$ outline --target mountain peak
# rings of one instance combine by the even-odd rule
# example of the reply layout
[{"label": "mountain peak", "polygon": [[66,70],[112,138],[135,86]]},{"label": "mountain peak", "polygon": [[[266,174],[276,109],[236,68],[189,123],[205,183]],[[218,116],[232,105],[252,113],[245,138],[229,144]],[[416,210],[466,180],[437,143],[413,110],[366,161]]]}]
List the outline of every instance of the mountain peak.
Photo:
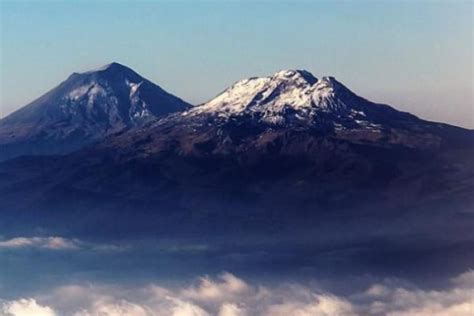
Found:
[{"label": "mountain peak", "polygon": [[377,130],[389,115],[393,117],[393,121],[402,120],[410,120],[414,118],[387,106],[373,103],[358,96],[332,76],[325,76],[318,79],[309,72],[304,70],[290,70],[279,71],[267,77],[253,77],[239,81],[208,102],[194,107],[183,115],[194,117],[202,115],[212,116],[224,122],[239,116],[248,117],[255,122],[278,126],[296,125],[301,126],[313,126],[320,123],[324,120],[326,125],[356,127],[361,126]]},{"label": "mountain peak", "polygon": [[306,70],[296,70],[290,69],[279,71],[267,77],[254,77],[242,80],[237,82],[215,98],[208,102],[192,109],[191,113],[202,113],[215,114],[219,117],[229,117],[245,113],[252,114],[257,114],[265,121],[279,124],[286,120],[285,116],[287,111],[298,113],[297,117],[313,117],[315,112],[340,110],[345,105],[336,98],[337,92],[348,92],[343,94],[353,94],[333,77],[326,76],[318,79]]},{"label": "mountain peak", "polygon": [[309,84],[312,85],[317,82],[318,79],[312,75],[309,71],[296,69],[290,69],[286,70],[282,70],[277,72],[273,75],[271,77],[275,80],[293,81],[297,80],[301,80],[301,79],[305,81]]},{"label": "mountain peak", "polygon": [[[144,124],[159,117],[188,108],[189,104],[177,97],[172,95],[126,66],[113,62],[98,69],[81,73],[74,73],[57,87],[26,106],[18,110],[0,121],[0,149],[4,151],[3,156],[11,157],[31,152],[15,145],[33,139],[36,144],[30,148],[35,148],[34,153],[59,153],[68,152],[117,132],[131,129]],[[1,144],[10,144],[11,150],[2,148]]]},{"label": "mountain peak", "polygon": [[73,73],[71,77],[74,76],[81,75],[112,76],[122,75],[127,76],[131,76],[135,78],[140,78],[142,77],[135,72],[135,71],[130,68],[126,66],[116,62],[112,62],[112,63],[107,64],[95,69],[90,70],[80,73]]},{"label": "mountain peak", "polygon": [[98,69],[98,71],[132,71],[132,69],[128,67],[117,62],[112,62],[110,63],[105,65]]}]

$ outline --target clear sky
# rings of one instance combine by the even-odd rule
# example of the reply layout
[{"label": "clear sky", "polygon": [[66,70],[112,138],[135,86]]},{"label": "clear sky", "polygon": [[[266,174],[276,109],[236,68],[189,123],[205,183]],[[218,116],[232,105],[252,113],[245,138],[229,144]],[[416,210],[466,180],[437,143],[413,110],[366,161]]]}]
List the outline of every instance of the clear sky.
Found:
[{"label": "clear sky", "polygon": [[161,2],[157,1],[100,1],[1,1],[1,15],[0,116],[4,116],[31,101],[64,80],[70,73],[84,71],[114,61],[127,65],[164,88],[192,103],[199,103],[210,99],[235,81],[250,76],[267,75],[282,69],[301,68],[309,70],[316,76],[333,75],[355,92],[374,101],[387,103],[425,118],[474,128],[473,67],[473,1],[467,1],[287,1],[214,1],[210,2],[194,1]]}]

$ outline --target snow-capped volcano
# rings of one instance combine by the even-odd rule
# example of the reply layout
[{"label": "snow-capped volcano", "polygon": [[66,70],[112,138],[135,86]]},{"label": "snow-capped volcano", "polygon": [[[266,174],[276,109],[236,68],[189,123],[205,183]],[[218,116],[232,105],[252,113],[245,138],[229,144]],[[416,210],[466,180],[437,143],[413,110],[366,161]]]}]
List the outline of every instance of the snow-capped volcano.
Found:
[{"label": "snow-capped volcano", "polygon": [[186,114],[192,116],[204,114],[213,115],[223,119],[244,115],[249,115],[264,123],[273,125],[298,124],[312,124],[329,115],[334,124],[339,125],[348,123],[377,126],[376,122],[370,122],[387,114],[396,115],[392,119],[406,118],[411,116],[397,111],[387,106],[371,103],[357,96],[333,77],[323,77],[318,79],[309,72],[304,70],[284,70],[267,77],[255,77],[239,81],[213,99],[206,103],[195,107]]},{"label": "snow-capped volcano", "polygon": [[81,73],[75,73],[57,87],[36,100],[0,121],[0,146],[2,146],[2,156],[9,157],[25,154],[39,154],[62,153],[77,149],[88,143],[101,139],[110,134],[140,126],[149,121],[172,112],[181,111],[189,107],[188,103],[172,95],[127,67],[117,63],[111,63],[99,69]]},{"label": "snow-capped volcano", "polygon": [[106,121],[106,129],[111,130],[121,129],[123,127],[135,126],[161,115],[184,109],[189,105],[176,97],[169,94],[159,87],[141,76],[129,68],[117,63],[112,63],[96,70],[80,73],[74,73],[62,84],[58,88],[55,94],[57,100],[53,100],[56,107],[50,105],[51,111],[73,116],[79,116],[83,119],[94,121],[102,119]]}]

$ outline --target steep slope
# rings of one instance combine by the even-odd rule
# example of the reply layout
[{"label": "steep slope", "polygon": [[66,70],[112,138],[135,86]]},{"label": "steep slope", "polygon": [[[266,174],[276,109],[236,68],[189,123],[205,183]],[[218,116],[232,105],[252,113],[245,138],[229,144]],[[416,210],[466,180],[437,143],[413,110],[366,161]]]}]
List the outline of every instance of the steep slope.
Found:
[{"label": "steep slope", "polygon": [[90,143],[102,139],[108,135],[140,126],[149,121],[169,113],[186,109],[190,105],[170,94],[130,69],[117,63],[112,63],[100,69],[83,73],[75,73],[57,87],[26,106],[8,116],[0,121],[0,160],[6,159],[25,154],[60,154],[70,152]]}]

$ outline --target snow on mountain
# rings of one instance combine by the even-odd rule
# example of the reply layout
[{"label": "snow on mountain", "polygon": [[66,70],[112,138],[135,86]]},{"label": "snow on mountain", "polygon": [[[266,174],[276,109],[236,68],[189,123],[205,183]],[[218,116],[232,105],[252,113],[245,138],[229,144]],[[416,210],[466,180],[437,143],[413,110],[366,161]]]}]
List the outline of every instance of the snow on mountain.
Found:
[{"label": "snow on mountain", "polygon": [[140,126],[154,119],[170,113],[187,109],[191,105],[172,95],[127,67],[117,63],[112,63],[98,69],[81,73],[75,73],[57,87],[26,106],[8,116],[0,121],[0,144],[2,151],[1,157],[9,158],[25,154],[39,154],[62,153],[77,149],[87,144],[101,139],[111,134]]},{"label": "snow on mountain", "polygon": [[[255,77],[239,81],[208,102],[194,107],[167,92],[130,69],[117,63],[112,63],[97,70],[73,74],[57,87],[31,103],[0,121],[0,160],[27,154],[64,154],[114,134],[145,126],[144,134],[153,136],[155,132],[160,133],[161,126],[172,129],[177,133],[183,132],[175,126],[180,126],[194,139],[202,127],[216,126],[217,131],[206,131],[210,134],[215,133],[225,141],[225,147],[235,136],[277,128],[293,128],[331,135],[344,139],[416,146],[421,145],[437,145],[441,141],[437,131],[443,127],[439,124],[426,122],[408,113],[398,111],[389,106],[371,102],[355,94],[333,77],[322,77],[318,79],[306,70],[284,70],[266,77]],[[144,125],[151,121],[156,121],[152,126]]]},{"label": "snow on mountain", "polygon": [[400,112],[388,106],[370,102],[356,95],[333,77],[323,77],[318,79],[309,72],[304,70],[284,70],[266,77],[255,77],[239,81],[234,84],[209,102],[196,106],[183,114],[183,116],[198,117],[203,115],[212,116],[224,121],[237,117],[248,116],[259,122],[275,126],[296,125],[309,125],[330,126],[338,131],[344,128],[363,128],[375,130],[381,129],[383,125],[392,122],[403,124],[417,118],[407,113]]},{"label": "snow on mountain", "polygon": [[264,121],[277,122],[287,107],[304,111],[311,107],[311,97],[313,90],[313,85],[317,80],[308,72],[300,70],[288,70],[286,71],[281,71],[269,77],[253,78],[246,79],[239,81],[212,100],[200,106],[195,107],[189,114],[208,113],[216,113],[221,117],[227,117],[240,114],[245,112],[250,113],[261,113]]},{"label": "snow on mountain", "polygon": [[[86,110],[84,114],[90,118],[94,115],[94,111],[111,115],[110,126],[111,129],[118,127],[143,124],[145,121],[156,118],[158,116],[186,108],[187,106],[184,102],[168,94],[163,90],[149,81],[143,78],[130,69],[117,63],[113,63],[100,68],[95,71],[90,71],[80,74],[73,74],[72,78],[77,76],[81,79],[78,86],[64,96],[60,97],[60,107],[65,111],[72,111],[83,106]],[[152,89],[153,99],[147,96]],[[171,102],[176,104],[167,104]],[[167,110],[166,107],[172,107]],[[173,109],[174,105],[177,109]]]},{"label": "snow on mountain", "polygon": [[186,115],[213,114],[221,118],[226,118],[246,114],[258,116],[261,121],[271,124],[284,124],[288,119],[305,120],[313,118],[318,112],[346,110],[346,105],[336,98],[336,90],[345,88],[332,77],[324,77],[319,80],[310,73],[303,70],[284,70],[267,77],[251,78],[239,81],[212,100],[189,111]]}]

